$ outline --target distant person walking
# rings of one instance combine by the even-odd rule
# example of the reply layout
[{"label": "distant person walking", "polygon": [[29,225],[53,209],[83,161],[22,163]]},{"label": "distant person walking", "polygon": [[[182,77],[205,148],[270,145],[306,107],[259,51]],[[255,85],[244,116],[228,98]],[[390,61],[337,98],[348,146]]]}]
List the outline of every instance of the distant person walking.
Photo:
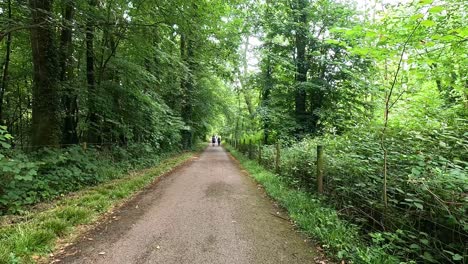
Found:
[{"label": "distant person walking", "polygon": [[213,134],[212,139],[212,146],[215,146],[216,140],[215,136]]},{"label": "distant person walking", "polygon": [[221,138],[218,136],[217,141],[219,147],[221,143]]}]

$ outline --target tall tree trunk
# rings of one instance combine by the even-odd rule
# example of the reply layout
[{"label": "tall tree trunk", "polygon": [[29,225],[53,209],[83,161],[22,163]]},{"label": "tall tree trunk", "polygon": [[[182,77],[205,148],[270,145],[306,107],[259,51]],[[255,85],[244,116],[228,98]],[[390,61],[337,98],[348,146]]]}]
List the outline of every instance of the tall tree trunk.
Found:
[{"label": "tall tree trunk", "polygon": [[265,76],[265,81],[264,88],[261,94],[261,104],[263,111],[262,118],[264,137],[264,145],[268,144],[268,142],[270,131],[270,114],[269,110],[270,102],[270,95],[273,88],[273,83],[272,72],[270,50],[270,43],[267,42],[266,47],[267,45],[268,53],[266,61]]},{"label": "tall tree trunk", "polygon": [[294,11],[295,11],[297,25],[295,37],[296,59],[296,68],[295,83],[296,87],[295,98],[295,114],[299,127],[298,133],[304,133],[306,128],[307,117],[306,112],[306,93],[304,85],[307,80],[307,71],[308,71],[306,59],[307,31],[307,14],[306,10],[307,4],[307,0],[297,0],[297,5]]},{"label": "tall tree trunk", "polygon": [[[7,88],[9,76],[8,77],[9,71],[10,58],[11,52],[12,34],[11,32],[7,34],[7,36],[5,62],[4,62],[2,70],[2,74],[0,90],[0,124],[3,124],[4,113],[3,112],[3,101],[5,92]],[[12,20],[12,13],[11,0],[7,0],[7,6],[8,10],[7,10],[9,22],[10,21]]]},{"label": "tall tree trunk", "polygon": [[[90,16],[88,16],[86,24],[86,69],[87,75],[88,103],[88,132],[87,139],[89,143],[98,143],[99,139],[99,133],[98,135],[99,127],[99,118],[97,112],[97,105],[96,100],[97,92],[95,72],[95,63],[94,42],[95,32],[94,19]],[[89,0],[90,9],[94,9],[97,5],[97,0]]]},{"label": "tall tree trunk", "polygon": [[63,144],[78,144],[78,137],[76,129],[78,116],[77,113],[78,109],[77,100],[77,93],[71,87],[70,81],[73,77],[72,62],[73,49],[72,40],[72,26],[75,9],[73,0],[64,0],[63,12],[62,16],[63,16],[60,46],[60,80],[64,89],[62,97],[62,101],[65,112],[65,116],[63,121],[62,140]]},{"label": "tall tree trunk", "polygon": [[195,69],[194,58],[194,42],[189,36],[188,38],[184,33],[181,37],[181,41],[180,45],[181,53],[182,58],[187,67],[188,71],[183,79],[181,84],[184,97],[181,112],[181,116],[187,127],[182,133],[182,137],[183,147],[187,149],[191,148],[193,144],[193,124],[192,120],[193,110],[193,103],[191,99],[193,95],[193,91],[194,87],[192,74]]},{"label": "tall tree trunk", "polygon": [[[267,40],[265,44],[265,49],[267,53],[266,59],[264,65],[266,66],[262,69],[264,76],[264,83],[263,88],[261,94],[261,103],[260,103],[262,110],[261,117],[263,129],[264,136],[263,137],[263,142],[266,146],[269,140],[270,134],[271,123],[270,101],[271,93],[274,87],[273,73],[272,60],[272,37],[267,33]],[[271,18],[273,15],[270,8],[271,4],[271,0],[266,0],[266,4],[265,14],[264,14],[267,18]]]},{"label": "tall tree trunk", "polygon": [[244,44],[244,48],[242,56],[243,71],[240,77],[240,83],[242,87],[242,90],[247,108],[250,117],[254,117],[254,107],[252,101],[252,96],[248,87],[247,81],[248,79],[248,49],[250,44],[249,43],[249,36],[247,35],[245,36],[246,40]]},{"label": "tall tree trunk", "polygon": [[45,146],[52,147],[58,147],[60,143],[60,127],[58,115],[59,96],[57,87],[58,85],[58,68],[57,51],[55,43],[54,29],[53,20],[51,16],[53,0],[30,0],[29,4],[32,11],[32,20],[35,25],[40,24],[43,26],[32,28],[31,33],[32,56],[34,68],[34,73],[33,80],[34,82],[32,94],[33,101],[32,106],[32,133],[31,142],[33,147]]},{"label": "tall tree trunk", "polygon": [[[319,111],[323,106],[324,94],[322,90],[316,86],[316,87],[310,91],[310,118],[308,123],[310,132],[314,134],[318,134],[320,130],[321,125],[320,124],[320,118]],[[326,75],[325,77],[326,69],[326,63],[317,63],[309,66],[310,71],[316,75],[317,80],[317,84],[321,86],[325,85],[326,81]],[[322,50],[321,52],[322,54],[327,51]]]},{"label": "tall tree trunk", "polygon": [[270,61],[268,61],[268,65],[266,71],[265,81],[266,81],[264,90],[262,94],[262,107],[264,110],[263,122],[264,140],[264,144],[268,144],[269,137],[270,131],[270,114],[269,110],[270,102],[270,96],[273,84],[272,77],[272,69],[270,63]]}]

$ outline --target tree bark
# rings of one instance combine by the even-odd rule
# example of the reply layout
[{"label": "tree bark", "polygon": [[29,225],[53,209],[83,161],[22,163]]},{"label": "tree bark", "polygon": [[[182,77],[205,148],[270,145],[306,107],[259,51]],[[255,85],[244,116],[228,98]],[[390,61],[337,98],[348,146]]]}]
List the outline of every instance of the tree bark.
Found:
[{"label": "tree bark", "polygon": [[295,115],[299,126],[298,133],[301,134],[305,132],[307,119],[306,110],[306,93],[304,85],[307,81],[307,71],[308,71],[306,59],[307,31],[307,11],[306,13],[307,1],[305,0],[297,0],[297,5],[293,11],[296,12],[296,21],[297,25],[295,37],[296,59],[296,71],[295,82],[296,86],[295,99]]},{"label": "tree bark", "polygon": [[64,89],[62,97],[62,101],[65,114],[63,122],[62,139],[63,144],[78,144],[78,137],[76,128],[78,121],[78,116],[77,93],[71,87],[70,80],[73,79],[72,58],[73,54],[72,35],[72,27],[75,10],[74,1],[72,0],[64,0],[62,28],[61,32],[60,51],[60,80]]},{"label": "tree bark", "polygon": [[242,90],[249,115],[249,116],[253,117],[254,115],[254,109],[252,101],[252,97],[249,90],[247,82],[248,78],[248,60],[247,55],[248,57],[249,40],[249,36],[247,35],[245,36],[246,40],[244,44],[244,48],[242,56],[243,71],[240,76],[240,81],[242,88]]},{"label": "tree bark", "polygon": [[[326,77],[325,75],[326,71],[326,67],[325,63],[317,63],[309,66],[309,70],[316,76],[316,85],[310,92],[310,116],[308,124],[309,126],[309,131],[313,134],[318,134],[320,130],[320,117],[319,112],[323,105],[324,97],[324,93],[321,88],[316,86],[320,86],[326,85]],[[327,51],[322,50],[321,52],[322,54]],[[313,80],[310,81],[313,82]]]},{"label": "tree bark", "polygon": [[[94,43],[95,31],[94,20],[89,13],[86,24],[86,71],[88,95],[88,130],[87,141],[90,143],[98,143],[99,139],[98,130],[99,132],[99,117],[97,113],[97,107],[96,98],[98,94],[97,90],[95,72],[95,62]],[[97,5],[97,0],[89,0],[89,6],[92,11]]]},{"label": "tree bark", "polygon": [[[5,61],[3,65],[2,72],[1,84],[0,89],[0,124],[4,124],[3,117],[4,119],[3,108],[3,103],[4,95],[8,85],[10,57],[11,53],[12,34],[10,31],[7,35],[6,50]],[[8,14],[8,18],[10,22],[12,19],[12,15],[11,0],[8,0],[7,2]]]},{"label": "tree bark", "polygon": [[31,142],[33,147],[58,147],[60,143],[60,128],[58,114],[59,99],[57,85],[58,87],[58,65],[57,52],[55,41],[53,20],[51,16],[53,0],[30,0],[29,5],[31,9],[33,24],[42,24],[41,27],[32,28],[31,33],[32,56],[34,68],[33,80],[34,82],[32,94],[33,101],[32,106],[32,133]]},{"label": "tree bark", "polygon": [[270,98],[271,92],[273,88],[273,84],[272,71],[270,54],[271,50],[270,49],[270,43],[267,43],[268,50],[268,54],[266,59],[265,75],[265,82],[264,87],[261,94],[261,105],[263,109],[262,119],[264,136],[263,142],[267,146],[270,132],[270,113],[269,109],[270,105]]}]

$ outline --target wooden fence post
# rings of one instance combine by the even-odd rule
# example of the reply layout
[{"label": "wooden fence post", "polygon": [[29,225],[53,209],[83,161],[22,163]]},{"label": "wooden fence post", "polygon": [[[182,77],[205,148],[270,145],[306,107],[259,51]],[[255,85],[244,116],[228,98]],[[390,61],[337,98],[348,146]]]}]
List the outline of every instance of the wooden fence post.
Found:
[{"label": "wooden fence post", "polygon": [[275,166],[275,170],[278,174],[280,170],[280,145],[278,140],[276,143],[276,149]]},{"label": "wooden fence post", "polygon": [[86,151],[87,149],[87,142],[83,142],[82,148],[84,148],[82,149]]},{"label": "wooden fence post", "polygon": [[261,164],[262,160],[262,147],[261,140],[258,145],[258,163]]},{"label": "wooden fence post", "polygon": [[317,189],[318,193],[323,194],[324,191],[323,186],[324,167],[323,152],[323,146],[319,145],[317,145]]}]

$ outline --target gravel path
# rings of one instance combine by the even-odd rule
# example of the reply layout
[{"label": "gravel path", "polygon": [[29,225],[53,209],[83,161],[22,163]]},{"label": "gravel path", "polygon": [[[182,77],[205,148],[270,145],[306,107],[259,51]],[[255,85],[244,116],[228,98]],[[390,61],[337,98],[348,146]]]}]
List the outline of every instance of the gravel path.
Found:
[{"label": "gravel path", "polygon": [[296,232],[290,222],[284,219],[284,215],[252,180],[242,172],[238,166],[221,147],[208,147],[201,156],[163,179],[159,183],[148,189],[115,213],[109,222],[100,225],[74,245],[66,249],[59,263],[162,263],[166,264],[177,263],[237,263],[315,263],[318,255],[311,244],[300,234]]}]

